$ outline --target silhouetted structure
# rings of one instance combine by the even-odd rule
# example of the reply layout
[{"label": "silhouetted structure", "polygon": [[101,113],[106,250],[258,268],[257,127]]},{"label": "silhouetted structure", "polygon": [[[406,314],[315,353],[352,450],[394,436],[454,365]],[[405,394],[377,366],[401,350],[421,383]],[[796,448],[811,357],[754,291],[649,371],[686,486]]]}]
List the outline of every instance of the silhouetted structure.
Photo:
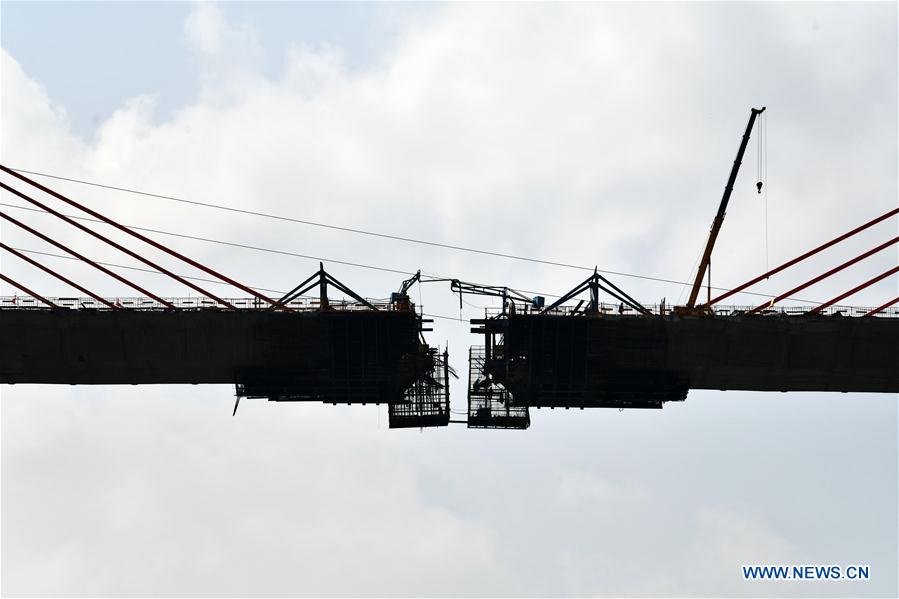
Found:
[{"label": "silhouetted structure", "polygon": [[399,428],[444,426],[448,425],[450,416],[449,401],[449,379],[448,350],[441,355],[433,348],[428,349],[433,366],[431,371],[416,377],[411,386],[405,389],[402,400],[390,402],[388,408],[389,424],[390,428]]},{"label": "silhouetted structure", "polygon": [[507,389],[493,380],[492,375],[486,368],[486,348],[482,346],[470,348],[469,361],[468,415],[467,424],[469,428],[488,428],[527,429],[531,423],[527,406],[513,406]]},{"label": "silhouetted structure", "polygon": [[[263,398],[273,401],[315,401],[352,404],[388,403],[392,426],[439,426],[449,424],[449,394],[444,379],[446,357],[427,345],[421,335],[423,321],[405,295],[379,305],[361,298],[325,272],[323,268],[309,279],[321,291],[318,300],[300,299],[306,288],[280,300],[290,311],[255,306],[234,311],[210,307],[163,309],[152,303],[126,310],[23,308],[0,310],[0,383],[131,384],[177,384],[234,383],[238,398]],[[338,303],[327,299],[327,286],[336,286],[356,300]]]},{"label": "silhouetted structure", "polygon": [[[899,318],[864,317],[870,310],[857,308],[860,317],[847,317],[840,308],[819,312],[804,307],[751,313],[753,308],[722,310],[694,316],[675,314],[661,306],[649,310],[596,273],[549,307],[542,308],[542,298],[528,299],[500,292],[504,306],[484,319],[472,319],[472,332],[484,335],[484,345],[470,349],[469,426],[488,428],[527,428],[529,407],[572,408],[661,408],[665,402],[684,400],[689,389],[787,391],[899,392]],[[587,291],[590,298],[572,307],[562,304]],[[613,296],[619,302],[612,305],[599,303],[600,290]]]},{"label": "silhouetted structure", "polygon": [[[236,390],[235,414],[241,398],[357,404],[387,403],[391,428],[443,426],[464,421],[471,428],[528,429],[530,407],[591,408],[661,408],[665,402],[684,400],[689,389],[780,391],[899,392],[899,316],[897,296],[874,308],[858,309],[838,306],[846,298],[899,272],[897,265],[814,307],[773,309],[777,303],[899,242],[898,235],[756,306],[737,309],[717,306],[720,301],[899,214],[897,207],[712,299],[711,294],[711,255],[754,123],[765,108],[752,110],[696,275],[687,306],[646,308],[598,271],[546,308],[544,297],[528,297],[515,289],[444,279],[421,279],[420,270],[385,301],[365,300],[321,268],[278,300],[269,297],[1,164],[0,172],[91,217],[142,243],[249,295],[238,299],[223,298],[22,191],[1,181],[0,188],[200,294],[199,299],[165,299],[3,211],[1,218],[140,293],[139,299],[106,299],[27,254],[40,253],[0,244],[1,249],[90,297],[86,299],[44,297],[2,272],[0,279],[28,295],[0,300],[0,383],[117,384],[233,383]],[[502,298],[502,309],[472,323],[485,342],[469,351],[468,421],[450,420],[448,353],[429,347],[424,338],[426,320],[417,314],[407,292],[414,283],[448,281],[453,292],[474,294]],[[708,276],[707,302],[696,305],[705,272]],[[327,293],[332,286],[351,299],[333,302]],[[600,292],[616,300],[612,306],[600,303]]]}]

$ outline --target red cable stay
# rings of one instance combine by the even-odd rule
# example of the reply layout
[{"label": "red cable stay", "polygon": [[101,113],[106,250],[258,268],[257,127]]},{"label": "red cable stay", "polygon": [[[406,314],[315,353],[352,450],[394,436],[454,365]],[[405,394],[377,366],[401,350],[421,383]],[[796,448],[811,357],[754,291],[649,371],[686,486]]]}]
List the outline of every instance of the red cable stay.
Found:
[{"label": "red cable stay", "polygon": [[[105,216],[23,175],[4,165],[0,164],[0,170],[7,173],[32,186],[126,233],[172,256],[177,258],[198,269],[247,293],[272,305],[277,307],[277,302],[238,282],[218,272],[195,261],[190,258],[120,224]],[[286,306],[279,306],[283,311],[293,311]]]},{"label": "red cable stay", "polygon": [[899,303],[899,297],[897,297],[868,312],[863,316],[870,316],[874,315],[895,304]]},{"label": "red cable stay", "polygon": [[59,306],[21,284],[6,276],[0,273],[0,279],[35,298],[53,308],[59,308]]},{"label": "red cable stay", "polygon": [[110,239],[92,230],[63,214],[19,191],[1,182],[0,187],[10,192],[83,231],[153,268],[213,300],[233,310],[237,309],[232,304],[203,289],[197,285],[186,280],[180,276],[151,261]]},{"label": "red cable stay", "polygon": [[[899,236],[898,236],[832,269],[827,272],[812,279],[772,299],[767,303],[759,305],[748,312],[750,314],[756,313],[764,309],[772,306],[777,302],[814,284],[884,249],[899,242]],[[812,311],[817,312],[820,308]]]},{"label": "red cable stay", "polygon": [[850,290],[824,303],[809,312],[813,314],[818,313],[824,309],[869,286],[895,273],[899,272],[899,265],[873,278]]},{"label": "red cable stay", "polygon": [[0,216],[41,239],[87,263],[102,272],[131,287],[143,294],[159,302],[168,308],[173,310],[177,309],[175,305],[160,297],[146,290],[134,283],[97,263],[83,255],[54,240],[3,212],[0,212]]},{"label": "red cable stay", "polygon": [[0,247],[23,260],[42,270],[82,292],[85,293],[94,299],[104,304],[111,309],[116,310],[121,309],[112,303],[71,280],[56,272],[51,269],[1,242]]},{"label": "red cable stay", "polygon": [[701,307],[706,308],[744,290],[749,287],[775,274],[852,236],[899,213],[899,208],[896,208],[852,230],[829,241],[741,285],[712,299]]}]

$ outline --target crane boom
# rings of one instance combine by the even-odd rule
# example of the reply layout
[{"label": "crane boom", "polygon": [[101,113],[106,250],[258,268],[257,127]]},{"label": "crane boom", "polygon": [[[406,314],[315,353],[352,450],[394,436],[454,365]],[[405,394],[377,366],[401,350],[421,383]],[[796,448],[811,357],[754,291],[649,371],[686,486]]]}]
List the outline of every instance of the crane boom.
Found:
[{"label": "crane boom", "polygon": [[687,305],[688,308],[694,308],[706,272],[709,267],[713,248],[722,224],[735,181],[741,165],[754,123],[758,115],[765,111],[766,107],[752,108],[750,117],[731,171],[716,215],[713,221],[709,236],[696,276]]}]

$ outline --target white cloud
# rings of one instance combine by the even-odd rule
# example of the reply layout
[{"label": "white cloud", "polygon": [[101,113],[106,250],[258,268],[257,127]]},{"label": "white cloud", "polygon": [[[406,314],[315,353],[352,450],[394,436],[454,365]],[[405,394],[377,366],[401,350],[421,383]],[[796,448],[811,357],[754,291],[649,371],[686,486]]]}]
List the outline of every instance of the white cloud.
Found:
[{"label": "white cloud", "polygon": [[199,52],[204,54],[213,55],[220,53],[226,48],[222,38],[226,36],[229,30],[233,30],[225,20],[220,10],[211,4],[201,3],[195,5],[189,17],[185,23],[185,32],[188,42]]},{"label": "white cloud", "polygon": [[0,155],[5,163],[17,160],[28,162],[49,160],[69,165],[71,158],[83,155],[86,148],[67,132],[69,124],[65,109],[52,103],[43,88],[24,73],[20,64],[3,49],[0,53],[0,71],[2,78],[0,89],[0,107],[4,116],[0,124]]},{"label": "white cloud", "polygon": [[229,98],[240,98],[245,91],[259,84],[258,70],[264,58],[264,51],[256,32],[251,26],[227,22],[218,6],[210,3],[197,3],[185,22],[184,31],[187,44],[192,48],[199,63],[203,87],[203,98],[206,103],[224,102]]},{"label": "white cloud", "polygon": [[[896,37],[894,8],[841,5],[451,5],[409,19],[378,61],[363,70],[348,71],[340,48],[296,42],[277,77],[262,75],[263,34],[228,20],[215,5],[200,4],[185,23],[185,35],[200,66],[201,93],[166,121],[157,122],[152,95],[131,99],[86,143],[70,134],[65,114],[4,49],[2,56],[2,157],[5,164],[255,210],[619,270],[681,278],[700,251],[751,105],[768,103],[772,262],[787,258],[896,204]],[[753,594],[783,590],[745,586],[733,564],[754,560],[799,561],[853,527],[865,535],[844,540],[885,571],[895,567],[895,548],[861,515],[852,485],[879,497],[895,496],[895,401],[752,397],[700,393],[660,414],[534,412],[532,430],[519,435],[473,431],[379,431],[374,409],[249,403],[231,420],[229,389],[3,388],[3,575],[9,593],[170,594],[382,593],[387,594]],[[247,218],[61,183],[53,184],[124,222],[316,255],[558,293],[576,284],[585,274]],[[715,256],[715,281],[734,284],[761,271],[762,206],[753,189],[754,143],[746,160]],[[311,262],[156,236],[246,282],[285,290],[318,266]],[[847,447],[835,460],[850,484],[822,493],[829,471],[798,480],[795,472],[768,467],[779,459],[811,460],[810,451],[834,445]],[[365,295],[383,297],[398,285],[401,276],[335,266],[334,274]],[[471,338],[465,326],[439,320],[433,340],[448,340],[460,373]],[[49,294],[70,292],[4,257],[3,270]],[[457,315],[458,301],[443,288],[421,289],[428,312]],[[131,262],[31,214],[57,236],[114,262]],[[647,301],[676,296],[678,288],[615,279]],[[61,268],[111,296],[129,291],[65,262]],[[870,445],[842,444],[837,429],[853,421]],[[163,293],[183,295],[176,285],[149,275],[134,278]],[[41,245],[3,224],[4,242],[34,248]],[[895,581],[878,581],[851,593],[890,594]],[[849,586],[796,589],[798,593],[845,595]],[[846,287],[844,278],[808,295],[824,299]],[[886,284],[857,299],[868,304],[894,290]],[[809,516],[782,502],[784,493],[807,502]],[[861,459],[881,478],[853,477]],[[880,272],[895,253],[852,274]],[[771,420],[798,434],[774,436]],[[463,407],[464,387],[454,387],[454,407]],[[895,522],[895,514],[879,507],[872,514]],[[873,244],[870,235],[839,255]],[[835,528],[821,533],[815,515]],[[782,290],[811,271],[778,283]]]}]

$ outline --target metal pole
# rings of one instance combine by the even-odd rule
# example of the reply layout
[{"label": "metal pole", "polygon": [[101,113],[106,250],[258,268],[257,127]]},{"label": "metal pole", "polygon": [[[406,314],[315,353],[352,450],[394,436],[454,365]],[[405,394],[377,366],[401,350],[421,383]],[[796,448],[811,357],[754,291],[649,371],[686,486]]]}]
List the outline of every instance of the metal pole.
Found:
[{"label": "metal pole", "polygon": [[327,276],[322,263],[320,263],[320,268],[319,275],[320,279],[319,283],[320,299],[320,310],[324,311],[329,309],[329,304],[327,292]]},{"label": "metal pole", "polygon": [[449,383],[449,362],[448,345],[445,349],[443,357],[444,357],[444,379],[445,397],[447,405],[447,409],[449,409],[449,396],[450,392]]}]

